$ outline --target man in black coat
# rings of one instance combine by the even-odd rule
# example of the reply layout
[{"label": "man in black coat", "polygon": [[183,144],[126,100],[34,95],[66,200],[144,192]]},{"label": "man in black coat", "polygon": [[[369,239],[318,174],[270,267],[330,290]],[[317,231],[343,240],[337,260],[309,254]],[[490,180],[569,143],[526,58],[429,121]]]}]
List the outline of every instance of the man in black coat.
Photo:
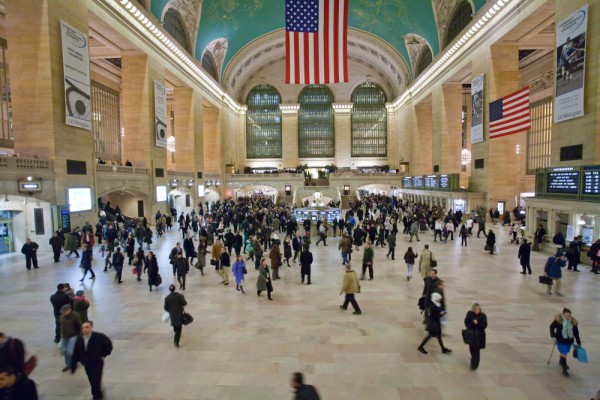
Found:
[{"label": "man in black coat", "polygon": [[172,284],[169,286],[170,294],[166,296],[164,303],[164,310],[169,313],[172,325],[175,333],[174,338],[174,343],[175,347],[179,347],[179,343],[182,331],[182,327],[183,323],[182,319],[184,312],[184,308],[187,304],[187,303],[183,295],[174,291],[176,290],[175,285]]},{"label": "man in black coat", "polygon": [[518,256],[519,260],[520,258],[520,263],[522,267],[522,271],[521,274],[526,274],[526,269],[531,276],[530,257],[531,247],[527,240],[528,239],[523,239],[523,244],[519,247]]},{"label": "man in black coat", "polygon": [[82,326],[82,331],[83,335],[77,339],[71,363],[71,372],[74,373],[79,361],[83,364],[90,383],[93,399],[102,399],[103,395],[101,385],[102,374],[105,357],[111,354],[113,348],[111,340],[105,335],[97,332],[93,332],[93,321],[86,321]]},{"label": "man in black coat", "polygon": [[299,372],[292,373],[291,382],[291,386],[295,391],[295,395],[294,400],[319,400],[320,398],[314,386],[303,383],[304,379],[303,374]]},{"label": "man in black coat", "polygon": [[29,271],[31,268],[32,263],[34,268],[34,269],[38,269],[37,252],[39,245],[31,240],[30,238],[26,238],[26,243],[22,246],[21,253],[25,255],[26,259],[26,267]]},{"label": "man in black coat", "polygon": [[311,265],[313,261],[313,256],[308,247],[304,245],[302,252],[300,256],[301,272],[301,282],[304,283],[305,275],[307,278],[307,285],[311,285]]},{"label": "man in black coat", "polygon": [[294,251],[293,262],[296,263],[296,260],[299,254],[300,254],[301,246],[301,240],[299,235],[297,233],[292,240],[292,248]]},{"label": "man in black coat", "polygon": [[62,240],[59,238],[57,233],[54,233],[52,238],[50,238],[49,243],[49,245],[51,245],[53,252],[54,257],[54,261],[55,263],[59,262],[61,251],[64,244],[64,240]]},{"label": "man in black coat", "polygon": [[57,289],[56,293],[50,296],[50,301],[52,305],[55,319],[55,337],[54,342],[59,344],[60,338],[60,315],[61,309],[64,305],[71,304],[71,300],[69,296],[65,293],[67,289],[63,283],[57,284]]},{"label": "man in black coat", "polygon": [[0,368],[0,399],[12,399],[16,400],[20,399],[33,400],[37,400],[38,396],[35,383],[24,374],[15,370],[15,368],[9,365]]}]

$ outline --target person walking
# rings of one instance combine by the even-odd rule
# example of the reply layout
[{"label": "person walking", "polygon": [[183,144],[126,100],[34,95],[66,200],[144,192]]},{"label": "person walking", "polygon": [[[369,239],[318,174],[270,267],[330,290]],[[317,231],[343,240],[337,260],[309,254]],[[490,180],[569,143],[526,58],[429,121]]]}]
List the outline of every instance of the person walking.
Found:
[{"label": "person walking", "polygon": [[478,222],[478,227],[477,238],[481,237],[480,236],[480,233],[483,232],[484,236],[487,237],[487,235],[485,229],[486,229],[485,222],[485,217],[482,215],[480,215],[477,220]]},{"label": "person walking", "polygon": [[220,269],[219,271],[222,278],[223,279],[221,283],[224,285],[229,285],[229,271],[231,264],[230,255],[227,248],[224,248],[221,255],[220,260]]},{"label": "person walking", "polygon": [[232,272],[235,278],[236,282],[236,290],[242,292],[242,294],[245,294],[243,287],[243,283],[245,279],[245,275],[244,271],[245,269],[247,273],[245,262],[242,255],[238,254],[237,258],[232,267]]},{"label": "person walking", "polygon": [[223,252],[224,248],[224,247],[219,239],[216,239],[211,249],[211,255],[212,259],[211,264],[215,265],[215,271],[219,272],[220,267],[219,264],[222,252]]},{"label": "person walking", "polygon": [[284,260],[289,268],[290,267],[292,266],[289,263],[289,259],[292,258],[292,254],[291,241],[289,236],[290,235],[286,236],[283,243],[284,249]]},{"label": "person walking", "polygon": [[121,251],[121,247],[117,247],[115,253],[113,253],[112,258],[112,264],[114,268],[116,273],[115,277],[115,281],[119,284],[123,283],[122,278],[122,274],[125,258],[122,252]]},{"label": "person walking", "polygon": [[531,270],[530,261],[531,247],[527,240],[528,239],[523,239],[523,243],[519,246],[518,257],[520,260],[520,265],[522,266],[522,270],[521,274],[525,274],[528,272],[531,276],[532,272]]},{"label": "person walking", "polygon": [[4,365],[0,367],[0,398],[10,400],[38,400],[38,395],[36,386],[34,381],[27,376],[12,365]]},{"label": "person walking", "polygon": [[318,229],[318,233],[319,237],[318,241],[316,243],[317,248],[319,244],[321,242],[323,242],[325,247],[326,245],[327,247],[327,224],[325,223],[321,223]]},{"label": "person walking", "polygon": [[293,372],[291,379],[291,386],[295,391],[295,395],[294,400],[320,400],[319,394],[314,386],[305,384],[303,374],[299,372]]},{"label": "person walking", "polygon": [[410,238],[409,242],[412,242],[413,236],[415,236],[417,240],[417,242],[420,241],[418,233],[419,229],[419,225],[417,220],[414,220],[410,226],[409,231]]},{"label": "person walking", "polygon": [[50,296],[50,301],[53,308],[53,312],[55,320],[55,334],[54,343],[59,343],[61,334],[60,333],[61,325],[60,320],[61,310],[63,306],[71,304],[71,298],[65,293],[67,288],[62,282],[57,285],[57,290],[54,294]]},{"label": "person walking", "polygon": [[395,260],[395,256],[396,238],[396,234],[393,232],[387,236],[387,241],[389,248],[386,257],[389,258],[391,254],[391,260]]},{"label": "person walking", "polygon": [[157,287],[159,283],[159,277],[158,279],[159,272],[159,268],[157,263],[157,259],[155,255],[152,251],[149,251],[146,260],[144,269],[145,273],[147,271],[149,291],[152,292],[152,287],[155,286]]},{"label": "person walking", "polygon": [[301,249],[301,240],[298,232],[297,231],[292,241],[292,248],[294,252],[293,258],[293,262],[295,263],[298,261],[296,261],[299,256]]},{"label": "person walking", "polygon": [[[407,281],[408,281],[412,278],[413,274],[413,269],[415,262],[415,260],[418,256],[418,254],[414,252],[413,251],[412,247],[408,247],[408,248],[404,255],[404,260],[406,264],[407,270]],[[388,242],[389,244],[389,240],[388,238]]]},{"label": "person walking", "polygon": [[301,272],[301,282],[303,285],[305,277],[307,278],[307,285],[311,285],[311,267],[313,260],[313,256],[308,247],[304,246],[300,256]]},{"label": "person walking", "polygon": [[569,375],[568,371],[569,367],[567,363],[567,357],[575,340],[578,346],[581,346],[581,341],[578,326],[578,321],[573,317],[570,309],[564,308],[561,314],[557,314],[550,325],[550,335],[558,349],[560,356],[559,363],[562,368],[562,372],[565,377]]},{"label": "person walking", "polygon": [[595,274],[599,274],[600,272],[600,239],[597,239],[591,246],[587,254],[591,259],[592,261],[592,268],[590,272],[594,273]]},{"label": "person walking", "polygon": [[[176,286],[172,283],[169,287],[170,294],[165,297],[163,309],[169,313],[170,319],[174,332],[174,343],[175,347],[180,347],[180,340],[182,332],[184,308],[187,304],[184,296],[176,291]],[[181,258],[182,256],[178,255],[177,257]]]},{"label": "person walking", "polygon": [[179,284],[179,289],[185,290],[186,276],[189,270],[189,265],[186,258],[184,258],[182,252],[178,252],[174,261],[174,265],[176,270],[177,276],[177,281]]},{"label": "person walking", "polygon": [[66,304],[61,309],[60,323],[61,325],[61,335],[60,350],[65,362],[65,366],[62,371],[65,372],[72,368],[72,358],[76,342],[82,331],[82,324],[81,319],[78,313],[73,312],[71,304]]},{"label": "person walking", "polygon": [[544,268],[544,275],[550,277],[553,281],[553,285],[547,285],[547,291],[548,295],[552,295],[552,287],[554,286],[556,294],[559,296],[563,296],[560,290],[561,286],[562,270],[566,265],[565,256],[563,252],[559,249],[556,256],[548,258]]},{"label": "person walking", "polygon": [[534,234],[533,252],[534,251],[539,251],[539,247],[542,242],[543,244],[543,239],[546,233],[546,231],[543,226],[543,224],[539,224]]},{"label": "person walking", "polygon": [[437,339],[444,354],[451,353],[451,350],[445,347],[442,340],[441,321],[442,316],[445,315],[445,310],[443,310],[442,303],[443,297],[439,292],[434,292],[431,294],[429,314],[427,317],[427,325],[426,329],[428,333],[419,346],[418,349],[422,354],[428,354],[424,347],[431,338],[437,338]]},{"label": "person walking", "polygon": [[488,234],[486,238],[486,243],[485,250],[489,250],[490,254],[493,255],[494,253],[494,247],[496,242],[495,233],[491,230],[493,229],[489,229]]},{"label": "person walking", "polygon": [[369,273],[369,280],[373,280],[373,266],[374,252],[371,246],[371,241],[368,239],[366,242],[363,255],[361,280],[365,280],[365,274],[368,267]]},{"label": "person walking", "polygon": [[78,337],[71,362],[71,372],[74,373],[79,362],[84,366],[86,374],[90,383],[92,395],[94,400],[104,399],[101,382],[105,358],[111,354],[113,349],[111,340],[104,334],[97,332],[93,332],[94,321],[87,321],[82,326],[82,336]]},{"label": "person walking", "polygon": [[57,233],[55,232],[49,241],[49,244],[52,248],[55,263],[58,263],[60,259],[60,256],[64,242],[64,241],[59,238]]},{"label": "person walking", "polygon": [[137,277],[137,281],[140,282],[141,280],[141,276],[143,272],[143,267],[146,259],[144,251],[142,247],[140,246],[134,257],[133,262],[133,264],[136,270]]},{"label": "person walking", "polygon": [[86,298],[84,290],[78,290],[75,294],[72,307],[73,311],[78,314],[82,323],[88,321],[88,316],[87,311],[90,305],[90,301]]},{"label": "person walking", "polygon": [[572,270],[575,272],[581,272],[576,268],[580,262],[580,257],[582,242],[581,243],[582,236],[576,236],[573,241],[571,241],[567,250],[568,270]]},{"label": "person walking", "polygon": [[266,263],[266,259],[262,258],[260,262],[259,269],[259,273],[257,281],[257,296],[260,296],[261,292],[267,290],[268,300],[273,300],[271,296],[273,289],[271,281],[269,269]]},{"label": "person walking", "polygon": [[183,241],[183,246],[188,264],[193,265],[194,258],[197,256],[194,243],[192,238],[189,233],[188,233]]},{"label": "person walking", "polygon": [[82,247],[82,254],[80,267],[82,268],[84,272],[83,276],[80,280],[82,283],[89,270],[92,275],[89,279],[95,279],[95,274],[92,268],[93,255],[93,251],[90,245],[85,242]]},{"label": "person walking", "polygon": [[22,246],[21,253],[25,255],[26,261],[26,266],[27,270],[31,270],[32,264],[34,269],[38,269],[37,251],[39,247],[39,245],[31,240],[30,238],[26,238],[26,243]]},{"label": "person walking", "polygon": [[[197,255],[198,259],[194,267],[200,270],[202,276],[204,275],[203,271],[206,265],[207,245],[205,236],[201,235],[199,239],[199,244],[197,250]],[[239,256],[239,251],[238,254]]]},{"label": "person walking", "polygon": [[278,244],[276,244],[271,247],[271,249],[269,253],[269,257],[271,262],[271,266],[273,273],[273,279],[276,280],[280,279],[279,272],[279,267],[282,266],[282,256]]},{"label": "person walking", "polygon": [[349,260],[348,256],[352,251],[352,244],[351,240],[345,231],[341,231],[342,238],[338,244],[338,248],[341,252],[342,260],[342,265],[346,265],[349,264]]},{"label": "person walking", "polygon": [[467,236],[469,235],[468,230],[465,224],[462,224],[462,225],[459,232],[459,236],[461,239],[461,248],[464,244],[465,248],[467,245]]},{"label": "person walking", "polygon": [[77,250],[79,242],[76,236],[75,232],[68,234],[66,238],[65,246],[64,250],[69,252],[70,253],[65,256],[70,257],[74,252],[76,258],[79,258],[80,256]]},{"label": "person walking", "polygon": [[429,249],[429,245],[426,243],[419,259],[419,271],[424,279],[430,276],[431,271],[433,267],[432,262],[437,264],[437,260],[433,254]]},{"label": "person walking", "polygon": [[464,322],[467,332],[471,336],[471,341],[469,344],[469,348],[471,356],[470,366],[471,370],[476,370],[480,363],[480,350],[486,348],[486,335],[485,330],[487,327],[487,317],[482,311],[480,306],[478,303],[474,303],[470,311],[468,311],[465,317]]},{"label": "person walking", "polygon": [[355,298],[355,294],[360,293],[360,286],[356,272],[352,270],[350,265],[348,263],[345,267],[345,271],[341,289],[340,290],[340,295],[345,294],[345,298],[344,303],[339,307],[344,310],[347,310],[348,304],[351,303],[354,310],[353,314],[358,315],[363,314]]}]

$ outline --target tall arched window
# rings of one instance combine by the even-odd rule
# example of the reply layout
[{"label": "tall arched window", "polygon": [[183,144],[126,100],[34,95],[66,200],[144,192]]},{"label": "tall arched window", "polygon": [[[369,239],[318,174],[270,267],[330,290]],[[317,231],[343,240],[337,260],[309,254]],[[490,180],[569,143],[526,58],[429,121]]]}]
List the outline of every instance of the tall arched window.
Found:
[{"label": "tall arched window", "polygon": [[387,157],[387,110],[385,106],[386,96],[383,90],[379,85],[369,82],[365,82],[356,88],[353,92],[351,98],[353,105],[351,117],[352,143],[352,157]]},{"label": "tall arched window", "polygon": [[246,155],[248,159],[273,158],[282,158],[282,136],[281,113],[279,106],[281,102],[281,98],[277,90],[273,87],[267,84],[260,84],[252,89],[248,95],[246,102],[248,108],[246,114]]},{"label": "tall arched window", "polygon": [[205,71],[211,76],[218,82],[219,80],[218,68],[213,56],[211,52],[207,50],[208,51],[205,51],[202,57],[201,64]]},{"label": "tall arched window", "polygon": [[335,157],[334,112],[332,105],[334,100],[333,95],[330,89],[323,85],[309,85],[304,88],[300,94],[299,99],[300,106],[298,118],[298,138],[299,158],[318,158]]},{"label": "tall arched window", "polygon": [[178,11],[170,7],[165,14],[163,23],[166,31],[187,51],[191,54],[191,47],[189,37],[182,19]]},{"label": "tall arched window", "polygon": [[446,31],[442,48],[444,48],[448,45],[451,44],[458,35],[472,20],[473,10],[470,4],[467,0],[463,0],[457,7],[454,12],[451,18]]},{"label": "tall arched window", "polygon": [[433,58],[433,54],[428,46],[425,46],[422,50],[419,56],[419,58],[416,66],[415,77],[419,76],[431,63]]}]

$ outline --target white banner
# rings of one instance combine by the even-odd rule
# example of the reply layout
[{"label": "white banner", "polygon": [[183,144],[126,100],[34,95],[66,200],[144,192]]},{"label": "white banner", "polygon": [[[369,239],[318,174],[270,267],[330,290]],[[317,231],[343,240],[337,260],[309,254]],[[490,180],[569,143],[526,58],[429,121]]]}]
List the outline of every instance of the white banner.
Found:
[{"label": "white banner", "polygon": [[155,126],[156,146],[158,147],[167,148],[167,128],[166,123],[167,119],[166,112],[166,90],[165,85],[157,81],[154,81],[154,89],[155,111]]},{"label": "white banner", "polygon": [[90,96],[89,53],[89,44],[88,37],[65,22],[61,20],[64,83],[66,114],[66,124],[90,130],[92,126],[91,118],[92,114]]},{"label": "white banner", "polygon": [[588,13],[588,5],[586,5],[556,25],[556,72],[554,118],[555,123],[583,116],[584,112],[584,88],[586,36]]},{"label": "white banner", "polygon": [[478,143],[483,141],[483,124],[484,102],[484,75],[482,74],[475,78],[471,83],[472,116],[471,125],[471,143]]}]

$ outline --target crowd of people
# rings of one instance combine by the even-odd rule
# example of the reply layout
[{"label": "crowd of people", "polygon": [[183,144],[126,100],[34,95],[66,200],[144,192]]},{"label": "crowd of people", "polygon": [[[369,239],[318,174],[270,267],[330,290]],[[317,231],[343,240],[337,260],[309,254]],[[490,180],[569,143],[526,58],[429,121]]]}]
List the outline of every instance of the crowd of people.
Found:
[{"label": "crowd of people", "polygon": [[[238,292],[244,296],[249,265],[253,264],[256,271],[256,293],[259,298],[266,291],[268,301],[273,301],[274,281],[280,279],[279,268],[300,262],[300,283],[312,284],[311,271],[314,260],[310,247],[317,236],[316,246],[322,243],[327,247],[327,238],[341,236],[337,247],[345,270],[339,294],[344,296],[342,311],[352,304],[354,316],[363,314],[356,297],[361,291],[360,281],[375,278],[374,258],[375,249],[387,247],[387,258],[395,259],[399,235],[405,235],[409,243],[422,240],[425,233],[432,232],[434,243],[438,239],[443,243],[454,240],[454,232],[465,248],[472,237],[484,233],[486,250],[493,254],[498,250],[493,229],[485,230],[485,214],[473,210],[466,216],[459,210],[443,211],[440,207],[408,202],[384,195],[369,195],[353,203],[341,219],[321,220],[313,224],[310,220],[296,221],[291,208],[283,203],[276,204],[272,197],[256,195],[202,205],[188,213],[178,213],[173,209],[167,214],[156,212],[154,233],[146,219],[124,219],[118,208],[112,209],[109,203],[103,206],[95,229],[88,223],[66,235],[59,229],[50,240],[55,262],[59,262],[61,253],[81,258],[82,280],[91,272],[90,280],[97,277],[93,270],[95,245],[104,265],[104,272],[114,268],[116,285],[123,283],[122,271],[125,263],[133,267],[138,282],[146,274],[149,291],[163,283],[158,265],[168,262],[177,284],[171,284],[164,302],[165,318],[170,321],[174,332],[173,345],[179,348],[184,324],[191,322],[191,316],[185,313],[186,299],[178,290],[186,291],[186,278],[192,266],[203,274],[208,262],[220,276],[222,285],[229,286],[231,272]],[[93,399],[102,398],[101,381],[103,360],[113,349],[109,338],[93,331],[93,322],[88,319],[87,311],[89,303],[83,290],[74,292],[68,284],[60,283],[51,298],[55,320],[55,342],[59,344],[65,363],[63,371],[74,371],[78,361],[84,365],[91,385]],[[425,346],[431,338],[436,338],[444,355],[452,352],[442,341],[442,328],[447,310],[447,300],[444,293],[444,281],[438,276],[437,259],[427,243],[420,250],[409,246],[403,256],[408,281],[412,280],[415,263],[423,280],[423,291],[419,303],[427,333],[417,350],[428,355]],[[562,272],[568,258],[569,269],[577,271],[582,238],[578,237],[567,246],[561,232],[553,240],[557,247],[556,254],[548,258],[544,273],[554,281],[548,287],[548,295],[554,290],[559,297]],[[470,369],[478,369],[480,362],[480,350],[486,347],[487,317],[480,304],[475,303],[465,315],[463,337],[471,353]],[[564,375],[568,375],[567,356],[574,342],[581,346],[577,321],[566,308],[551,322],[551,337],[556,340]],[[158,260],[150,248],[153,237],[175,228],[175,222],[182,236],[170,252],[167,260]],[[523,274],[531,273],[530,260],[531,244],[523,238],[517,254]],[[22,250],[26,258],[26,268],[39,268],[35,254],[39,246],[28,239]],[[519,233],[524,213],[517,209],[512,226],[509,214],[504,214],[503,222]],[[302,376],[294,375],[292,385],[300,394],[304,389]],[[540,244],[545,232],[540,226],[533,242]],[[492,223],[499,217],[497,211],[489,210]],[[360,265],[359,275],[353,268],[352,258]],[[593,256],[596,274],[599,259]],[[22,378],[23,385],[31,388],[26,378]],[[17,365],[13,372],[20,374]],[[599,251],[599,241],[594,244]]]}]

